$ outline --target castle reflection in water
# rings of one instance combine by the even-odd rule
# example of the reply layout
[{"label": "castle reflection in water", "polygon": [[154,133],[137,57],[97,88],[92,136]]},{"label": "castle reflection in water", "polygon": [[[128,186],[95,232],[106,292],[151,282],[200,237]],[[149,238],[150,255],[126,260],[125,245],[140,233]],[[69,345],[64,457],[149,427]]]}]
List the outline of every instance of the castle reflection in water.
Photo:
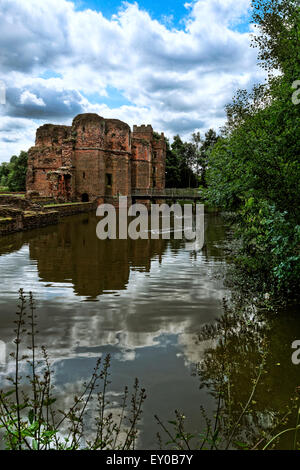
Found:
[{"label": "castle reflection in water", "polygon": [[[99,241],[96,236],[96,227],[97,219],[89,214],[66,218],[61,224],[29,232],[21,233],[0,239],[0,255],[15,252],[25,245],[29,244],[29,255],[31,260],[36,262],[39,276],[42,282],[62,284],[71,283],[76,295],[92,300],[107,292],[127,290],[131,270],[149,273],[151,269],[151,263],[154,258],[161,263],[167,248],[171,246],[174,256],[185,244],[180,240],[165,240],[161,238],[157,240],[126,240],[111,240]],[[204,252],[208,257],[220,254],[217,249],[209,243],[204,247]],[[215,233],[217,239],[219,234]]]}]

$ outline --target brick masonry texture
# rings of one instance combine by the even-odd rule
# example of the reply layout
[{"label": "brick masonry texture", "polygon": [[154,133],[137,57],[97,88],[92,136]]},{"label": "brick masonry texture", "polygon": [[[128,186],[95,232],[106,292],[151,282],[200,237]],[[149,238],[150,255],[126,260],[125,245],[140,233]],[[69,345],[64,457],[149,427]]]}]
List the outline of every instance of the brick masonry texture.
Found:
[{"label": "brick masonry texture", "polygon": [[133,133],[127,123],[114,119],[105,119],[95,114],[82,114],[75,117],[71,126],[66,126],[47,124],[37,130],[35,146],[30,149],[28,155],[27,188],[27,195],[33,197],[39,196],[52,198],[59,202],[79,201],[84,202],[104,201],[116,204],[119,196],[126,196],[130,199],[132,192],[136,189],[164,189],[165,183],[166,142],[163,134],[159,135],[154,133],[151,125],[134,126]]}]

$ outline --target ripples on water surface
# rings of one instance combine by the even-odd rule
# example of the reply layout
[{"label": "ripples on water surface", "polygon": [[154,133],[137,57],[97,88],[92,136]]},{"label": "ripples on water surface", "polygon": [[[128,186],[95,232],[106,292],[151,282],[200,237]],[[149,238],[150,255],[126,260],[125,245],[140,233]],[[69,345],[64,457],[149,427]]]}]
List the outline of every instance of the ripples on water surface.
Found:
[{"label": "ripples on water surface", "polygon": [[[156,447],[155,436],[157,429],[153,416],[156,412],[163,419],[170,419],[174,409],[182,409],[191,419],[191,426],[198,427],[200,403],[208,409],[213,409],[213,400],[205,388],[199,391],[199,380],[191,376],[191,366],[201,360],[205,347],[196,340],[201,325],[214,322],[222,313],[222,302],[225,292],[221,282],[213,276],[226,263],[222,248],[225,232],[221,217],[206,216],[206,244],[204,250],[197,253],[186,250],[184,242],[176,240],[101,241],[96,238],[97,219],[92,215],[80,215],[64,219],[60,225],[0,238],[0,262],[1,282],[0,286],[1,338],[9,347],[12,338],[12,322],[16,306],[17,292],[20,287],[33,292],[37,301],[39,322],[39,343],[46,345],[50,356],[55,362],[55,382],[63,388],[67,402],[78,384],[89,377],[99,354],[108,353],[112,354],[112,388],[117,395],[126,384],[130,385],[136,376],[147,391],[148,397],[144,408],[142,446],[146,448]],[[7,357],[1,367],[2,377],[8,366]]]}]

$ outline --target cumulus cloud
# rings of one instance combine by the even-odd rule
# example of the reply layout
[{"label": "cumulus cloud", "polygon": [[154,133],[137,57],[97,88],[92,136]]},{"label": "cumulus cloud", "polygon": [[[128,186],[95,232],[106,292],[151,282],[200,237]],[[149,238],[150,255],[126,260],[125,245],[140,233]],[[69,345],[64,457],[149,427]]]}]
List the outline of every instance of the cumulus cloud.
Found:
[{"label": "cumulus cloud", "polygon": [[73,117],[83,111],[82,108],[81,102],[83,98],[77,90],[58,90],[54,88],[39,86],[32,86],[30,90],[21,88],[22,87],[8,88],[6,94],[6,115],[13,117],[21,117],[39,119],[53,119]]},{"label": "cumulus cloud", "polygon": [[26,150],[33,145],[35,138],[35,134],[37,126],[36,122],[32,120],[23,118],[13,118],[5,116],[0,116],[0,161],[9,161],[12,155],[18,154],[22,150]]},{"label": "cumulus cloud", "polygon": [[[195,130],[207,130],[210,126],[218,127],[224,123],[224,107],[239,87],[250,88],[255,82],[262,81],[264,75],[256,66],[256,51],[250,48],[250,33],[239,32],[238,25],[248,13],[251,0],[199,0],[186,4],[186,14],[182,29],[174,29],[169,23],[156,21],[136,3],[124,3],[121,9],[108,20],[101,13],[88,9],[81,11],[76,10],[76,4],[65,0],[13,0],[0,0],[1,37],[0,78],[5,81],[7,88],[7,104],[0,106],[0,115],[10,127],[8,131],[0,131],[0,161],[9,159],[15,135],[17,152],[23,134],[23,149],[28,145],[33,129],[46,122],[69,123],[76,114],[83,112],[98,112],[104,116],[122,119],[130,124],[151,123],[159,131],[165,131],[170,137],[178,132],[185,137]],[[114,89],[132,104],[109,105],[109,93]],[[27,123],[21,132],[19,119]],[[89,101],[91,95],[98,98]]]}]

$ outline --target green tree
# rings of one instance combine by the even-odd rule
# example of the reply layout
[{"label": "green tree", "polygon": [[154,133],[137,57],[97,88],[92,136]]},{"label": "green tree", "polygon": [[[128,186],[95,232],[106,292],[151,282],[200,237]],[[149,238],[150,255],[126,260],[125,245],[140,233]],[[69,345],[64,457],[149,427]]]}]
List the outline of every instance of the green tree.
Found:
[{"label": "green tree", "polygon": [[[265,284],[271,283],[275,289],[296,293],[296,287],[299,283],[300,277],[299,231],[300,217],[300,105],[296,106],[292,101],[293,83],[300,77],[299,44],[300,8],[298,2],[282,0],[254,0],[253,5],[253,20],[259,28],[259,34],[254,36],[253,44],[259,47],[259,61],[270,74],[266,85],[255,86],[251,93],[241,89],[236,95],[231,104],[227,106],[227,122],[222,131],[222,136],[215,145],[209,157],[208,181],[210,202],[226,209],[239,211],[239,235],[242,245],[239,261],[244,265],[250,274],[258,271],[263,274]],[[273,75],[274,68],[281,73]]]},{"label": "green tree", "polygon": [[166,186],[170,188],[174,188],[179,187],[180,181],[180,168],[178,154],[175,152],[173,152],[170,146],[169,140],[167,140],[166,165]]},{"label": "green tree", "polygon": [[8,166],[9,168],[9,173],[6,180],[9,190],[14,192],[19,191],[26,191],[26,184],[27,162],[28,156],[27,152],[21,151],[19,156],[15,156],[12,157]]},{"label": "green tree", "polygon": [[5,162],[0,165],[0,186],[5,187],[7,186],[7,180],[9,173],[9,164]]},{"label": "green tree", "polygon": [[203,141],[199,132],[192,134],[192,141],[195,148],[196,160],[197,175],[199,176],[200,180],[200,185],[205,188],[207,187],[206,174],[209,164],[209,156],[214,146],[218,142],[218,137],[214,129],[209,129],[205,134],[205,138]]},{"label": "green tree", "polygon": [[167,145],[166,172],[166,187],[173,187],[181,188],[190,187],[198,187],[198,179],[195,173],[195,167],[196,157],[195,148],[193,144],[189,142],[183,142],[179,135],[174,136],[172,145]]}]

